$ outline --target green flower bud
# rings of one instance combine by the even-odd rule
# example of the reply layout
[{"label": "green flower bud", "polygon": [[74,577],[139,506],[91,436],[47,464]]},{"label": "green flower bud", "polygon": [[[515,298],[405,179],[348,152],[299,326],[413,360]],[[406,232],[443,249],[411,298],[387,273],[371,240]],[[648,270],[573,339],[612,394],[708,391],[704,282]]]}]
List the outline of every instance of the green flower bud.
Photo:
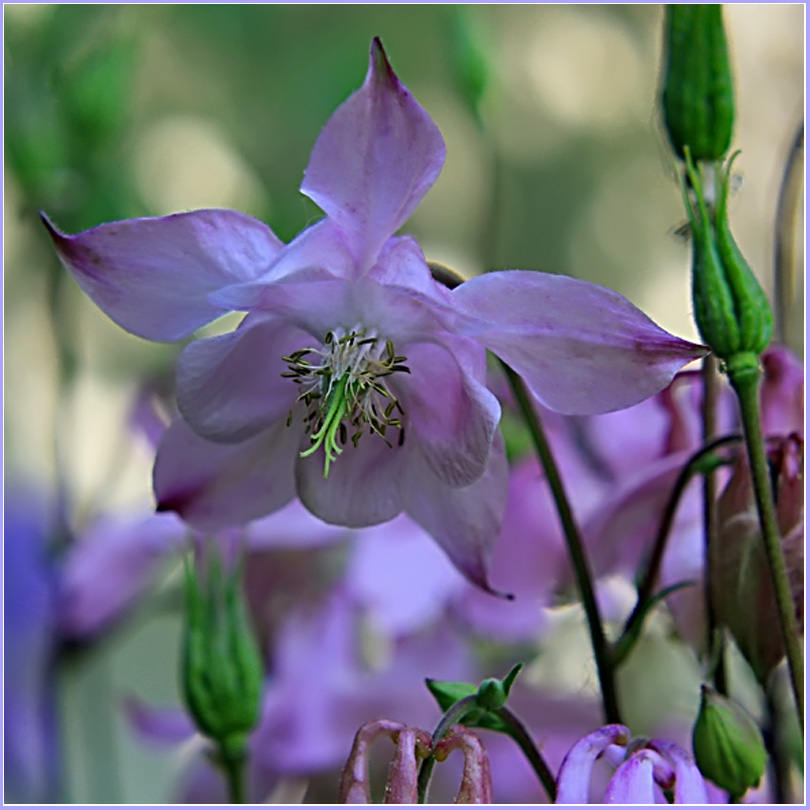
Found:
[{"label": "green flower bud", "polygon": [[731,167],[736,155],[721,169],[718,205],[712,213],[705,199],[703,178],[692,161],[691,150],[687,146],[685,153],[687,175],[695,194],[695,201],[691,202],[685,184],[682,189],[691,229],[693,252],[692,293],[695,319],[702,338],[725,364],[730,375],[758,370],[758,356],[767,346],[772,333],[773,320],[770,306],[758,282],[732,237],[728,223],[727,204]]},{"label": "green flower bud", "polygon": [[715,213],[715,236],[718,253],[725,272],[725,276],[733,297],[739,325],[740,344],[743,351],[749,351],[759,355],[768,347],[773,331],[773,317],[771,308],[762,288],[736,243],[731,233],[728,220],[727,206],[732,166],[740,152],[736,152],[729,160],[721,174],[718,201]]},{"label": "green flower bud", "polygon": [[757,786],[763,776],[766,760],[766,753],[760,729],[752,718],[738,703],[703,684],[701,705],[693,732],[693,747],[696,761],[703,775],[736,798],[743,796],[748,789]]},{"label": "green flower bud", "polygon": [[734,119],[734,94],[721,5],[673,4],[665,6],[665,25],[664,42],[666,62],[663,91],[664,121],[672,145],[677,155],[683,158],[688,146],[694,159],[713,161],[721,158],[727,151],[731,141]]},{"label": "green flower bud", "polygon": [[181,672],[182,686],[185,703],[200,731],[217,742],[224,752],[236,752],[242,748],[246,736],[258,721],[262,693],[263,669],[261,656],[249,624],[240,590],[240,579],[238,570],[224,576],[217,555],[211,554],[207,578],[201,583],[191,564],[185,568],[187,613],[183,641]]}]

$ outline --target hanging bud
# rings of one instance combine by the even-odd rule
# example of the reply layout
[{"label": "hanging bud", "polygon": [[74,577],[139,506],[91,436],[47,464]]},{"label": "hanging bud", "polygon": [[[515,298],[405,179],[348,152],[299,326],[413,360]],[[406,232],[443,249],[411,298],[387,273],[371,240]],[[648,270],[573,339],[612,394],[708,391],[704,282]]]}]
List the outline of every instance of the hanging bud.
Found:
[{"label": "hanging bud", "polygon": [[664,122],[676,155],[684,159],[687,146],[694,160],[714,161],[720,159],[730,147],[734,120],[734,95],[721,4],[673,4],[665,6],[665,29],[664,33],[665,67],[663,90]]},{"label": "hanging bud", "polygon": [[181,677],[185,703],[200,731],[218,743],[221,753],[226,756],[241,756],[247,735],[258,722],[262,691],[263,671],[261,656],[249,624],[240,588],[239,571],[224,574],[217,554],[210,554],[207,576],[201,577],[188,562],[185,569],[187,614],[184,632]]},{"label": "hanging bud", "polygon": [[766,753],[760,729],[752,718],[738,703],[703,684],[700,709],[693,732],[693,748],[697,764],[704,776],[729,793],[733,799],[740,799],[748,789],[758,785],[764,773],[766,758]]},{"label": "hanging bud", "polygon": [[688,146],[685,155],[687,176],[695,194],[694,201],[690,199],[686,186],[682,186],[685,206],[689,215],[693,249],[692,292],[695,319],[702,338],[723,363],[731,377],[752,372],[758,373],[759,355],[769,344],[773,324],[770,306],[756,278],[735,243],[728,224],[727,201],[731,168],[735,155],[721,171],[718,205],[712,214],[705,198],[703,177],[694,164]]}]

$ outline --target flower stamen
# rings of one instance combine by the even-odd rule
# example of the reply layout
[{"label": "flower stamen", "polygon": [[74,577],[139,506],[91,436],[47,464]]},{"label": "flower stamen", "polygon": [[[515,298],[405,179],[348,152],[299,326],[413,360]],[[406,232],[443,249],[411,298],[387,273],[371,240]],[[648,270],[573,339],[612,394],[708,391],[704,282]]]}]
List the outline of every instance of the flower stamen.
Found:
[{"label": "flower stamen", "polygon": [[[390,339],[383,340],[375,336],[367,336],[364,329],[356,328],[344,334],[331,331],[326,334],[322,348],[301,349],[283,358],[290,369],[281,375],[298,383],[300,393],[295,403],[302,401],[308,410],[304,420],[309,427],[312,446],[301,452],[302,457],[310,456],[322,445],[325,452],[324,477],[328,477],[330,466],[342,452],[348,438],[347,421],[355,430],[350,439],[356,448],[367,424],[370,433],[379,435],[389,447],[393,447],[386,437],[386,430],[392,427],[399,430],[398,447],[404,443],[403,411],[397,399],[382,380],[396,372],[410,373],[405,356],[398,356]],[[290,425],[292,418],[292,409],[287,421]]]}]

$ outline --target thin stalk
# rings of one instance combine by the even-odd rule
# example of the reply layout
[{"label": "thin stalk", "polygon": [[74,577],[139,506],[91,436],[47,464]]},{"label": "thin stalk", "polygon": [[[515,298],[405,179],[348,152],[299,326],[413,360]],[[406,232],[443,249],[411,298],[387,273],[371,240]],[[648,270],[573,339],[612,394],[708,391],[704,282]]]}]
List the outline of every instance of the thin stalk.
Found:
[{"label": "thin stalk", "polygon": [[564,486],[551,451],[539,416],[534,408],[521,377],[503,363],[509,382],[531,434],[535,449],[544,471],[557,509],[587,620],[602,695],[603,709],[606,723],[621,723],[611,650],[605,635],[600,614],[593,587],[593,580],[582,540],[567,497]]},{"label": "thin stalk", "polygon": [[[478,695],[473,693],[453,704],[440,719],[433,733],[431,749],[435,749],[436,744],[445,736],[453,725],[458,722],[473,708],[477,705]],[[432,752],[421,764],[418,776],[418,804],[425,803],[435,762]]]},{"label": "thin stalk", "polygon": [[507,733],[519,746],[528,760],[546,791],[552,804],[556,801],[556,779],[542,755],[532,739],[530,734],[518,717],[504,706],[497,712],[499,717],[508,729]]},{"label": "thin stalk", "polygon": [[682,495],[695,474],[699,472],[705,459],[713,454],[721,447],[742,441],[742,437],[738,435],[730,435],[715,439],[702,447],[690,457],[679,473],[666,504],[645,572],[638,587],[638,595],[636,604],[626,623],[622,636],[616,643],[617,648],[623,644],[623,639],[635,630],[635,626],[643,617],[646,605],[653,596],[666,546]]},{"label": "thin stalk", "polygon": [[225,777],[229,802],[233,804],[244,804],[246,799],[245,786],[245,777],[247,757],[245,749],[243,745],[233,748],[221,742],[219,749],[219,763]]},{"label": "thin stalk", "polygon": [[781,719],[778,699],[775,693],[778,679],[771,677],[765,689],[766,701],[766,714],[764,726],[762,730],[764,742],[770,756],[768,766],[770,770],[774,794],[773,798],[777,804],[786,804],[791,803],[790,776],[790,763],[784,743],[781,737]]},{"label": "thin stalk", "polygon": [[[710,470],[704,477],[703,486],[704,562],[704,600],[706,612],[706,650],[711,655],[713,643],[719,638],[718,658],[713,676],[715,689],[722,694],[727,694],[727,690],[724,645],[722,637],[715,633],[717,625],[712,586],[712,550],[717,544],[717,515],[716,511],[717,489],[716,475]],[[704,443],[712,441],[717,434],[717,405],[719,389],[719,378],[717,370],[717,360],[710,354],[703,359],[701,370],[703,393],[701,409]]]},{"label": "thin stalk", "polygon": [[795,240],[798,208],[801,201],[801,187],[803,174],[800,170],[800,161],[804,151],[804,123],[801,122],[795,135],[781,181],[776,215],[774,269],[775,336],[780,343],[788,343],[791,333],[789,321],[795,292],[796,270],[796,259]]},{"label": "thin stalk", "polygon": [[759,389],[760,371],[750,371],[730,376],[730,380],[739,402],[754,490],[764,546],[776,602],[781,632],[784,642],[800,726],[804,729],[804,662],[791,594],[781,547],[781,537],[777,521],[771,488],[771,484],[760,420]]}]

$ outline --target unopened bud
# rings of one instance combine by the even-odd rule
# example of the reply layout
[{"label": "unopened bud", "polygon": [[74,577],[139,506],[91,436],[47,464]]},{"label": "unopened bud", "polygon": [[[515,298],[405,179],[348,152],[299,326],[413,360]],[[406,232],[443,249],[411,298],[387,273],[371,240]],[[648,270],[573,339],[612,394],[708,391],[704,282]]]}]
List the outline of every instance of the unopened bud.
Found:
[{"label": "unopened bud", "polygon": [[186,565],[186,590],[187,612],[183,641],[182,684],[186,705],[201,732],[219,743],[221,750],[236,752],[242,748],[246,736],[258,722],[263,682],[263,667],[260,653],[248,622],[237,571],[223,574],[218,558],[213,553],[209,560],[207,575],[201,584],[191,564]]},{"label": "unopened bud", "polygon": [[731,168],[735,155],[721,171],[718,204],[712,213],[705,198],[703,178],[693,163],[689,147],[686,151],[686,172],[695,194],[693,203],[684,187],[684,202],[689,216],[693,248],[692,291],[695,319],[702,338],[725,364],[730,376],[759,370],[758,356],[767,347],[772,333],[773,321],[771,309],[762,289],[732,237],[728,223],[727,206]]},{"label": "unopened bud", "polygon": [[743,796],[748,789],[759,784],[765,770],[766,754],[760,729],[748,713],[735,701],[704,685],[702,689],[701,705],[693,733],[693,747],[696,761],[703,775],[735,798]]},{"label": "unopened bud", "polygon": [[694,160],[712,161],[720,159],[730,147],[734,120],[734,102],[733,85],[721,7],[717,4],[672,4],[665,7],[665,26],[664,41],[666,62],[663,89],[664,122],[672,145],[677,155],[683,159],[687,146]]}]

